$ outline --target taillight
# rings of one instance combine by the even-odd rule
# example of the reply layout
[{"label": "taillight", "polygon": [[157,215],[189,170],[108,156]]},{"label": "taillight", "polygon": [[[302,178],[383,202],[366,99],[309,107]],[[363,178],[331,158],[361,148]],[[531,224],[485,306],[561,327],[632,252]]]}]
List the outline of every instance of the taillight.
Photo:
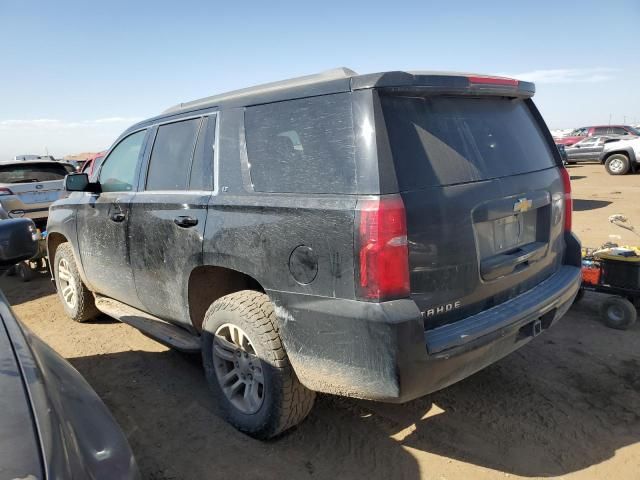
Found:
[{"label": "taillight", "polygon": [[407,233],[405,209],[402,199],[399,195],[394,195],[362,200],[358,201],[358,223],[357,255],[359,262],[357,273],[357,284],[359,297],[371,301],[380,301],[406,297],[410,294],[409,283]]},{"label": "taillight", "polygon": [[0,188],[0,196],[13,195],[13,193],[9,188],[1,187]]},{"label": "taillight", "polygon": [[470,84],[500,85],[501,86],[510,86],[519,87],[519,81],[515,79],[501,77],[483,76],[468,76],[467,78]]},{"label": "taillight", "polygon": [[570,177],[569,173],[566,168],[562,167],[560,169],[562,180],[565,200],[564,204],[565,220],[564,225],[565,231],[571,231],[572,225],[572,197]]}]

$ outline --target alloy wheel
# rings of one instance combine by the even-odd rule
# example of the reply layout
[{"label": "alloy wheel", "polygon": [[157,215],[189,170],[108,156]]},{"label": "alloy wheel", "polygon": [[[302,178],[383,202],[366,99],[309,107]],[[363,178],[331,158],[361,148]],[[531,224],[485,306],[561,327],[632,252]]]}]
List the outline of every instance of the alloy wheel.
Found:
[{"label": "alloy wheel", "polygon": [[75,308],[77,301],[76,288],[75,281],[71,273],[69,262],[65,258],[61,258],[58,263],[58,274],[59,288],[63,299],[67,306],[72,309]]},{"label": "alloy wheel", "polygon": [[614,159],[610,161],[609,167],[612,172],[617,173],[621,172],[624,168],[624,162],[618,159]]},{"label": "alloy wheel", "polygon": [[220,326],[216,331],[214,336],[213,357],[215,372],[220,386],[226,397],[237,409],[246,414],[255,414],[263,404],[265,396],[265,387],[263,374],[262,363],[256,353],[252,343],[247,334],[238,326],[226,323]]}]

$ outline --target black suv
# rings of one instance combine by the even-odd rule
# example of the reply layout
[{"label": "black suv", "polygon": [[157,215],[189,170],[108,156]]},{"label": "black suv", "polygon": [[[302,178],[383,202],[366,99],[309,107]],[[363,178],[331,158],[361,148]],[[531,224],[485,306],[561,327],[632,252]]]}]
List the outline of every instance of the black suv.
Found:
[{"label": "black suv", "polygon": [[580,284],[580,248],[571,231],[571,199],[569,178],[551,136],[531,99],[535,86],[511,79],[463,74],[392,72],[362,75],[343,69],[284,81],[181,104],[130,128],[117,140],[91,178],[84,174],[68,175],[65,188],[74,193],[50,207],[48,249],[57,289],[68,316],[82,322],[102,311],[177,349],[202,352],[206,375],[222,414],[239,429],[258,438],[268,438],[302,421],[312,408],[316,391],[388,402],[405,402],[454,383],[510,353],[556,322],[570,306]]}]

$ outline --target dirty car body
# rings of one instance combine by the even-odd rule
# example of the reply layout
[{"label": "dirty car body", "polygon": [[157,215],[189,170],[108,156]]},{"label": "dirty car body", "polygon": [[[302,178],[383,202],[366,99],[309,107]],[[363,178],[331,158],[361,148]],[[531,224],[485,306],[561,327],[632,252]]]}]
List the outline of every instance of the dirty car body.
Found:
[{"label": "dirty car body", "polygon": [[[503,78],[432,72],[391,72],[365,75],[343,70],[244,90],[179,105],[126,130],[102,162],[94,191],[75,192],[52,206],[49,222],[49,253],[53,263],[60,242],[71,243],[83,280],[91,291],[140,310],[196,336],[202,335],[205,314],[212,302],[236,290],[253,289],[266,293],[273,304],[285,350],[297,377],[310,390],[390,402],[405,402],[460,380],[513,351],[563,317],[579,288],[580,245],[570,229],[571,202],[568,176],[550,134],[532,101],[534,85]],[[187,141],[189,153],[180,165],[154,163],[154,152],[161,149],[171,128]],[[132,172],[124,182],[104,173],[119,144],[135,145]]]}]

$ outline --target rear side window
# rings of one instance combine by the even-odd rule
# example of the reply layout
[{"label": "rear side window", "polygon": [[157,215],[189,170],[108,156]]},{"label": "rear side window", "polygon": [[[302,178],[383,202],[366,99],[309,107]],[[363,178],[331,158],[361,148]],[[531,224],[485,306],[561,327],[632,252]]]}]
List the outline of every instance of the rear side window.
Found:
[{"label": "rear side window", "polygon": [[190,175],[189,190],[202,190],[209,191],[213,190],[213,146],[214,142],[213,133],[215,129],[216,116],[204,117],[198,137]]},{"label": "rear side window", "polygon": [[38,163],[0,165],[0,183],[22,183],[39,182],[57,180],[61,180],[69,173],[63,164],[50,162]]},{"label": "rear side window", "polygon": [[197,118],[178,122],[162,125],[158,129],[150,159],[146,185],[146,190],[185,190],[188,182],[191,163],[193,157],[196,139],[200,126],[201,118]]},{"label": "rear side window", "polygon": [[355,149],[350,94],[344,93],[269,104],[246,108],[245,116],[246,143],[250,167],[251,180],[256,191],[267,192],[328,193],[353,193],[355,189]]},{"label": "rear side window", "polygon": [[430,186],[447,185],[478,181],[541,170],[555,166],[555,160],[548,145],[524,100],[496,98],[454,97],[426,97],[382,96],[383,109],[400,187],[405,190]]}]

